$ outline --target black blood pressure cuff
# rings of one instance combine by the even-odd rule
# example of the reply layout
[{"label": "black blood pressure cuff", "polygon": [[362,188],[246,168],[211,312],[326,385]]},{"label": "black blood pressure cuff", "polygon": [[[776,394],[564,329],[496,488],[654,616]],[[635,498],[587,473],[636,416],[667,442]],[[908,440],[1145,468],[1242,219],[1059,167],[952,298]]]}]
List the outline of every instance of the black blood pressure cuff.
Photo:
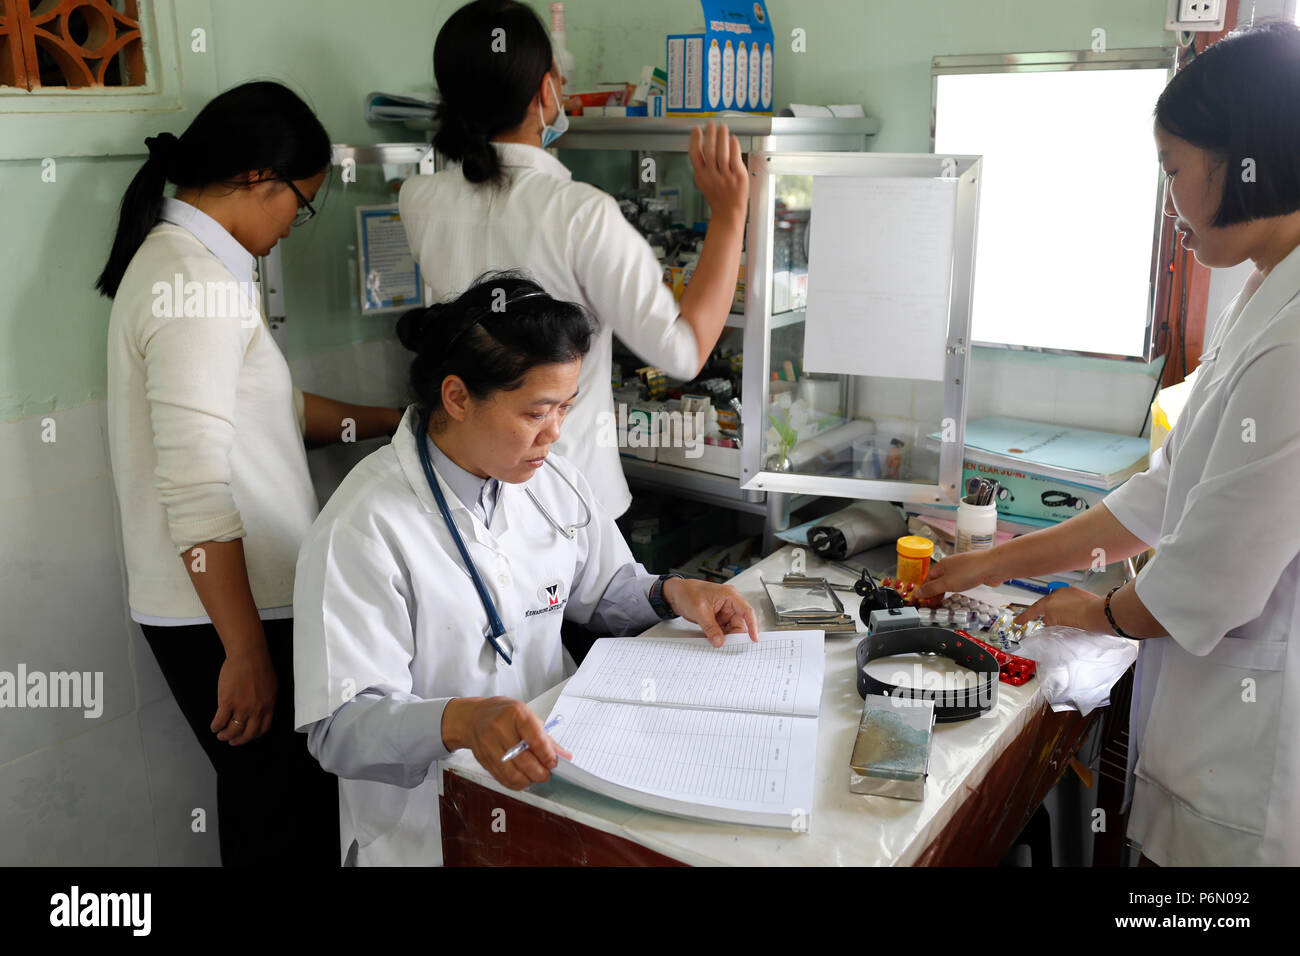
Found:
[{"label": "black blood pressure cuff", "polygon": [[[931,699],[935,702],[935,722],[954,722],[973,718],[993,708],[997,701],[1000,667],[994,655],[974,641],[942,627],[921,626],[896,628],[868,635],[857,645],[857,690],[863,698],[870,694],[890,696],[894,698]],[[879,680],[867,673],[866,664],[880,658],[905,654],[928,654],[946,657],[980,675],[973,683],[959,687],[921,687],[895,686]]]}]

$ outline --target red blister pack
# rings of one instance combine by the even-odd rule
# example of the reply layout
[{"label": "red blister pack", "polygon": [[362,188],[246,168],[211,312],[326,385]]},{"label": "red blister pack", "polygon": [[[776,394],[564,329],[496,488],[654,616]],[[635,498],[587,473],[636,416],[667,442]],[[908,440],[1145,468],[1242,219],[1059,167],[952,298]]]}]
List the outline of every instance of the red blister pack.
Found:
[{"label": "red blister pack", "polygon": [[998,647],[989,644],[977,638],[963,630],[957,630],[956,633],[973,641],[988,650],[995,657],[1000,669],[1000,681],[1016,686],[1022,685],[1035,676],[1036,670],[1036,662],[1010,654]]}]

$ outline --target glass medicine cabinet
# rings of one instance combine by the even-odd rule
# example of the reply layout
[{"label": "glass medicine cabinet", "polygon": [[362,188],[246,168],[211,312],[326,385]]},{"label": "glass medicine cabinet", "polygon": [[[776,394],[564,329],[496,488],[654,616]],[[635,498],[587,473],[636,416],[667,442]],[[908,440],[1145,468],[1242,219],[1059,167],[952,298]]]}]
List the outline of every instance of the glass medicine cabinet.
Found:
[{"label": "glass medicine cabinet", "polygon": [[744,338],[742,486],[750,490],[956,505],[961,477],[968,373],[970,316],[980,165],[979,157],[848,153],[759,151],[749,157],[752,180]]}]

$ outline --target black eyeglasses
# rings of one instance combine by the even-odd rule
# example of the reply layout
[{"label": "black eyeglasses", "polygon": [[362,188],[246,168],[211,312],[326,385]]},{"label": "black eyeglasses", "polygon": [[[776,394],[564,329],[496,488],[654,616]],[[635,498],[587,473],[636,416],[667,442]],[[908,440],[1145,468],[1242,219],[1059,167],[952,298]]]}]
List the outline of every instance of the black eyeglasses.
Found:
[{"label": "black eyeglasses", "polygon": [[316,214],[316,210],[290,179],[281,177],[280,181],[286,183],[293,191],[299,201],[298,210],[292,223],[292,227],[297,227],[306,223]]}]

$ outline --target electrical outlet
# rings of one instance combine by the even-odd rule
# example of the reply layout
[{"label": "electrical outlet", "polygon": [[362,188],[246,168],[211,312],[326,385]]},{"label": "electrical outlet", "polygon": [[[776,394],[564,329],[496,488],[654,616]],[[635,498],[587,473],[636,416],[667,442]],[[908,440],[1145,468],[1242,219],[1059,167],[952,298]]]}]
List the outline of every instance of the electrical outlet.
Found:
[{"label": "electrical outlet", "polygon": [[1165,28],[1172,31],[1218,31],[1224,28],[1227,0],[1168,0]]},{"label": "electrical outlet", "polygon": [[1178,15],[1179,22],[1192,23],[1211,22],[1219,19],[1220,0],[1180,0]]}]

